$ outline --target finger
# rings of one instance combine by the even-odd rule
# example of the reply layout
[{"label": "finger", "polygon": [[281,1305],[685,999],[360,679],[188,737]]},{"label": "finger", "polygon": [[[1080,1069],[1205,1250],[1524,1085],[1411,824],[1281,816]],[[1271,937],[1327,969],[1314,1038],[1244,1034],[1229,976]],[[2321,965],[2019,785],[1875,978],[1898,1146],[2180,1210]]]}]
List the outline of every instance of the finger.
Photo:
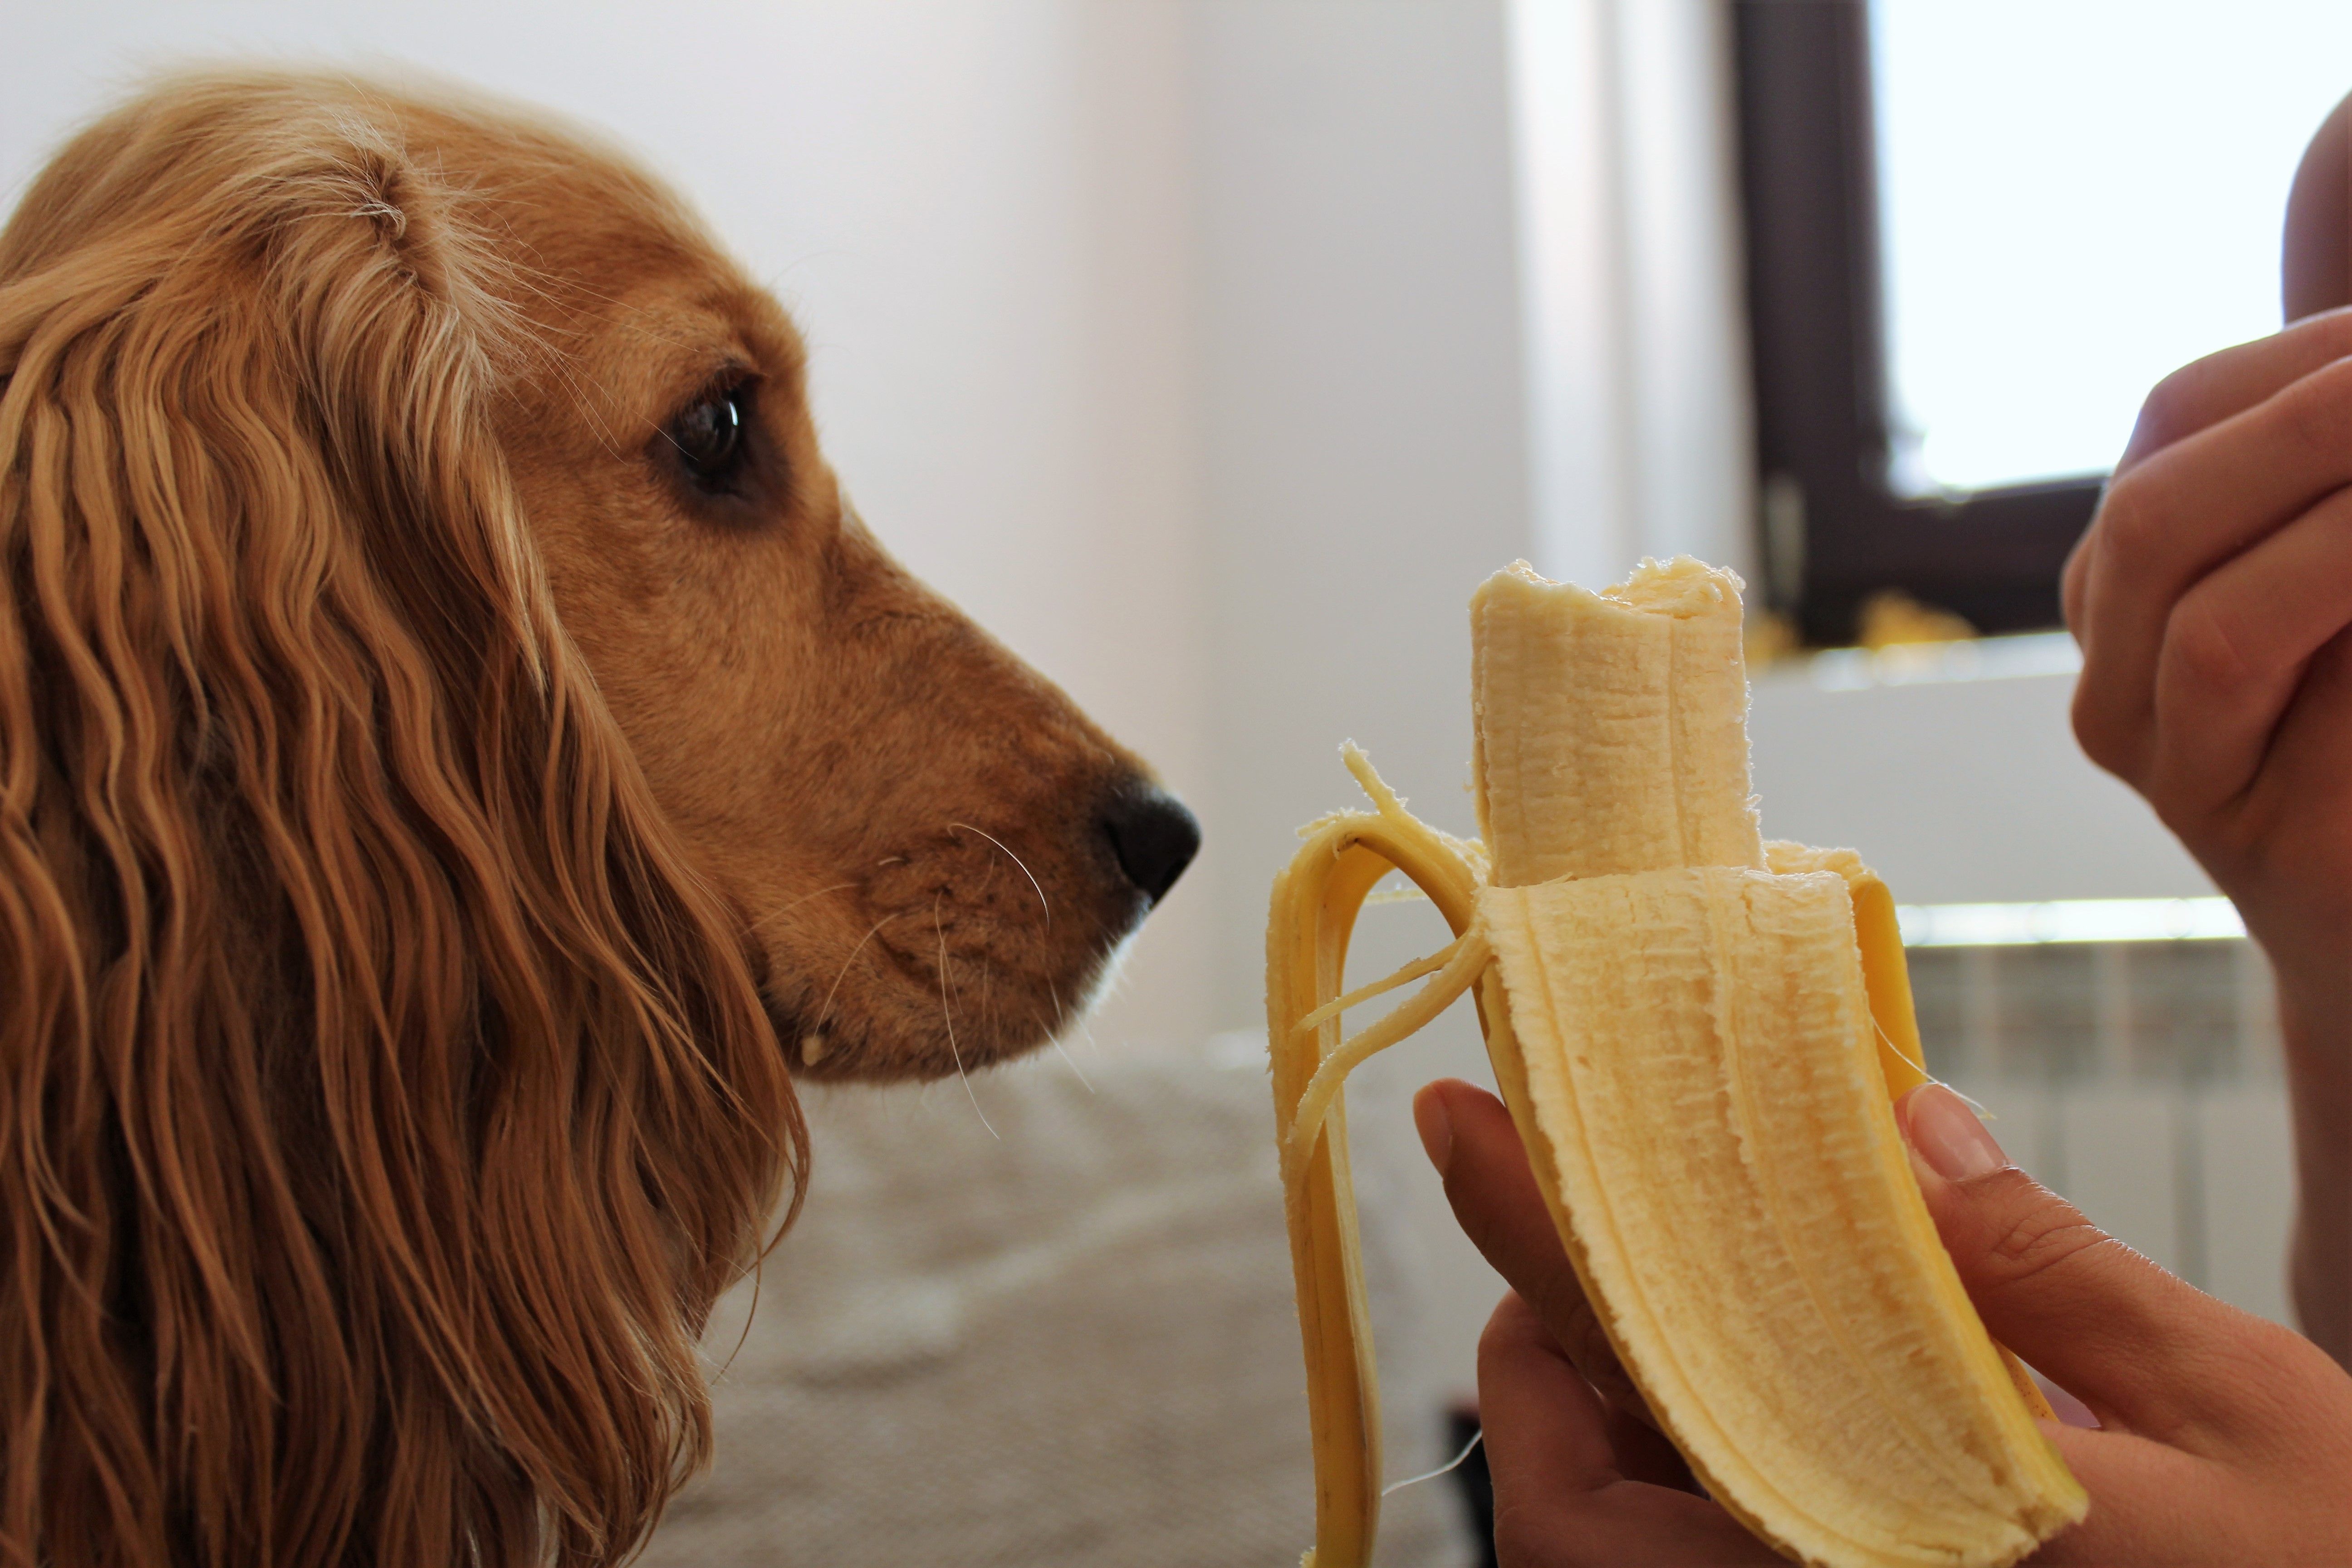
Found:
[{"label": "finger", "polygon": [[2045,1422],[2041,1426],[2093,1500],[2084,1520],[2063,1532],[2030,1559],[2034,1568],[2113,1568],[2114,1564],[2194,1562],[2200,1548],[2209,1552],[2214,1500],[2230,1480],[2217,1463],[2135,1435],[2074,1428]]},{"label": "finger", "polygon": [[1897,1106],[1923,1196],[1963,1284],[1991,1335],[2084,1401],[2108,1428],[2118,1428],[2201,1451],[2218,1447],[2218,1434],[2242,1423],[2249,1386],[2278,1376],[2273,1336],[2295,1337],[2205,1295],[2092,1225],[2077,1209],[2010,1163],[1983,1125],[1952,1090],[1937,1083],[1911,1090]]},{"label": "finger", "polygon": [[1499,1304],[1480,1343],[1480,1408],[1494,1491],[1496,1545],[1505,1568],[1640,1568],[1643,1565],[1765,1564],[1780,1561],[1717,1505],[1691,1494],[1627,1479],[1609,1442],[1602,1404],[1557,1345],[1536,1310],[1514,1292]]},{"label": "finger", "polygon": [[1691,1468],[1679,1451],[1654,1425],[1654,1418],[1645,1406],[1631,1410],[1608,1403],[1606,1431],[1622,1473],[1630,1479],[1695,1494],[1700,1489]]},{"label": "finger", "polygon": [[1440,1172],[1448,1198],[1465,1233],[1519,1296],[1531,1304],[1581,1373],[1615,1406],[1650,1419],[1645,1403],[1616,1357],[1560,1241],[1507,1108],[1490,1093],[1461,1080],[1444,1079],[1423,1088],[1413,1102],[1416,1122]]},{"label": "finger", "polygon": [[2331,362],[2264,402],[2162,450],[2111,483],[2077,556],[2078,581],[2072,595],[2073,624],[2084,646],[2084,666],[2074,705],[2077,733],[2093,759],[2137,784],[2144,776],[2156,673],[2166,626],[2175,605],[2199,578],[2303,515],[2352,477],[2352,359]]},{"label": "finger", "polygon": [[[2153,455],[2221,422],[2251,410],[2303,378],[2352,353],[2352,310],[2330,310],[2297,321],[2277,334],[2218,351],[2170,374],[2152,390],[2143,404],[2128,443],[2114,471],[2119,480]],[[2062,601],[2065,623],[2080,634],[2086,626],[2088,578],[2103,536],[2105,507],[2069,556],[2062,574]]]},{"label": "finger", "polygon": [[[2295,884],[2292,903],[2256,907],[2248,916],[2273,966],[2333,977],[2346,971],[2339,933],[2352,919],[2352,886],[2340,878],[2294,875],[2307,866],[2336,866],[2352,862],[2352,814],[2313,806],[2340,797],[2341,784],[2352,772],[2352,628],[2346,628],[2310,658],[2270,740],[2252,790],[2231,808],[2232,830],[2225,843],[2246,862],[2232,869],[2275,881],[2284,871]],[[2336,1126],[2352,1122],[2352,1098],[2338,1097],[2333,1108]]]},{"label": "finger", "polygon": [[2352,622],[2352,490],[2341,490],[2260,544],[2214,571],[2182,596],[2168,619],[2157,671],[2154,709],[2156,744],[2149,763],[2148,793],[2171,814],[2207,811],[2236,798],[2249,786],[2313,656]]},{"label": "finger", "polygon": [[1507,1489],[1521,1494],[1592,1491],[1624,1479],[1607,1433],[1607,1413],[1598,1394],[1562,1352],[1537,1310],[1515,1291],[1505,1296],[1491,1316],[1478,1347],[1479,1410],[1498,1507]]},{"label": "finger", "polygon": [[2116,469],[2120,474],[2158,450],[2253,406],[2336,359],[2352,355],[2352,310],[2325,310],[2294,322],[2279,332],[2218,351],[2172,373],[2153,387],[2138,414],[2132,437]]}]

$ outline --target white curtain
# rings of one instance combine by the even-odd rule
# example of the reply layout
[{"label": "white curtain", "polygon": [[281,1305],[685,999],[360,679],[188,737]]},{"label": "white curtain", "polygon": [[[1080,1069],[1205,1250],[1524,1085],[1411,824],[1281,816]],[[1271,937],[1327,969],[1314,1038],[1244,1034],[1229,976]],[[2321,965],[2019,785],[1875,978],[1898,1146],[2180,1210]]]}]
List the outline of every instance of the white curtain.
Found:
[{"label": "white curtain", "polygon": [[1740,571],[1757,587],[1750,421],[1727,5],[1723,0],[1511,0],[1509,9],[1526,336],[1530,476],[1537,564],[1549,574],[1593,584],[1619,580],[1637,557],[1686,552]]}]

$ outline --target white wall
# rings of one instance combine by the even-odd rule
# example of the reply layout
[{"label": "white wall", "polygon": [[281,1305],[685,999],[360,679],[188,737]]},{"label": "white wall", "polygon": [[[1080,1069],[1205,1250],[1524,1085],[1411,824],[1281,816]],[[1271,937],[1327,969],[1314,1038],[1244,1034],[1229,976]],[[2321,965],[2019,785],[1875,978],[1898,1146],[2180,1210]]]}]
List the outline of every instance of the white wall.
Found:
[{"label": "white wall", "polygon": [[[1470,834],[1467,595],[1498,564],[1535,552],[1507,11],[1499,0],[1228,0],[1194,12],[1199,203],[1202,473],[1214,594],[1212,677],[1217,1011],[1243,1061],[1262,1061],[1264,929],[1268,882],[1295,848],[1297,825],[1360,798],[1337,758],[1339,741],[1353,736],[1421,814],[1450,830]],[[1424,1431],[1440,1397],[1475,1388],[1475,1342],[1502,1286],[1454,1226],[1410,1125],[1411,1090],[1444,1071],[1491,1081],[1468,1009],[1457,1009],[1405,1050],[1370,1064],[1349,1086],[1349,1120],[1362,1209],[1397,1258],[1396,1287],[1372,1304],[1389,1424],[1406,1442]],[[1380,973],[1444,941],[1442,924],[1424,905],[1370,910],[1351,948],[1357,973]]]},{"label": "white wall", "polygon": [[[604,126],[689,194],[720,234],[793,307],[814,348],[814,399],[831,455],[871,525],[912,565],[1034,661],[1197,801],[1208,787],[1205,564],[1195,500],[1186,29],[1175,0],[975,0],[959,4],[711,0],[689,8],[406,0],[330,6],[311,0],[78,0],[70,5],[14,7],[0,56],[0,204],[10,205],[49,146],[143,70],[197,55],[423,66]],[[1208,1026],[1208,878],[1191,878],[1152,919],[1096,1033],[1102,1038],[1195,1039]]]},{"label": "white wall", "polygon": [[1466,598],[1479,578],[1530,548],[1505,18],[1500,4],[1437,0],[1364,5],[1347,0],[1235,0],[1195,11],[1203,502],[1214,576],[1212,669],[1219,1017],[1231,1028],[1260,1019],[1265,896],[1302,822],[1359,797],[1337,759],[1339,741],[1352,735],[1418,808],[1452,830],[1469,831]]},{"label": "white wall", "polygon": [[2214,887],[2139,796],[2088,762],[2073,741],[2067,716],[2074,681],[2071,673],[1857,686],[1824,684],[1819,675],[1850,676],[1853,658],[1841,654],[1825,672],[1802,662],[1765,673],[1754,682],[1750,725],[1755,783],[1769,836],[1859,847],[1905,903],[2211,896]]}]

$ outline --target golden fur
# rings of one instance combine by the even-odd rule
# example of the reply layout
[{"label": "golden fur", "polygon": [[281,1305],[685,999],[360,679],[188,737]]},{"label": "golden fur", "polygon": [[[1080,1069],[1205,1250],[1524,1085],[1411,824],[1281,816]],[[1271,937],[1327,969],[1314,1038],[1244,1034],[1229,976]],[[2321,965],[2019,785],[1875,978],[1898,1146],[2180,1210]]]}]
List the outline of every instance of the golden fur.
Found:
[{"label": "golden fur", "polygon": [[[516,112],[324,76],[237,74],[168,81],[73,140],[0,233],[0,1563],[15,1565],[591,1563],[626,1556],[709,1440],[698,1332],[807,1160],[786,1054],[843,1078],[929,1076],[1039,1043],[1148,902],[1102,843],[1101,802],[1144,787],[1137,765],[1043,681],[891,563],[847,510],[815,446],[793,329],[662,189],[610,154]],[[746,417],[750,457],[720,492],[681,472],[675,431],[718,390]]]}]

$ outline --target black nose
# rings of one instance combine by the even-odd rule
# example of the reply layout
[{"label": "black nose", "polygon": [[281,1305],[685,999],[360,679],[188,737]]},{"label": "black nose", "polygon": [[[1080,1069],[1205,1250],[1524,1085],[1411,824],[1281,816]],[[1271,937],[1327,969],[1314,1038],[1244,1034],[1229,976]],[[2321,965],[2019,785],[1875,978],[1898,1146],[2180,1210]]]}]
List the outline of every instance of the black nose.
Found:
[{"label": "black nose", "polygon": [[1179,800],[1156,785],[1139,783],[1127,786],[1115,795],[1100,820],[1123,874],[1155,904],[1177,881],[1198,850],[1201,836],[1197,820]]}]

